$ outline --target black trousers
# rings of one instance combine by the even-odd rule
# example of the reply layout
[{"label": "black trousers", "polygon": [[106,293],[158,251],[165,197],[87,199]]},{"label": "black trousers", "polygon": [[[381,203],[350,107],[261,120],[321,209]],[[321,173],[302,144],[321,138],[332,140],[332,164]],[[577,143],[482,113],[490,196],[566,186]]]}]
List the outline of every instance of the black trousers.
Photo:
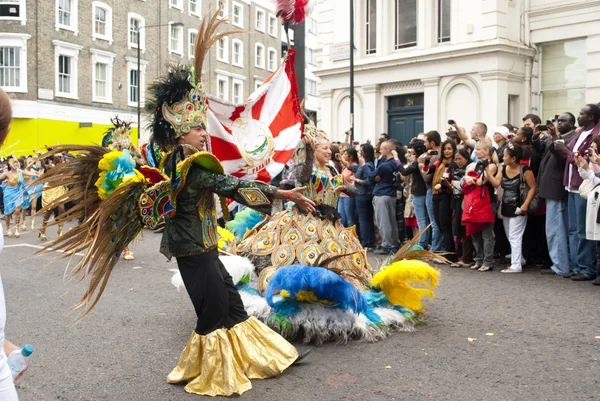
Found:
[{"label": "black trousers", "polygon": [[202,254],[177,258],[177,262],[184,284],[193,304],[198,318],[195,332],[200,335],[205,335],[221,328],[231,329],[235,325],[248,319],[242,300],[234,285],[231,277],[217,256],[219,252],[215,250]]},{"label": "black trousers", "polygon": [[452,195],[447,193],[442,193],[433,195],[434,218],[443,236],[443,251],[450,252],[454,252],[454,242],[452,228],[452,212],[451,203]]}]

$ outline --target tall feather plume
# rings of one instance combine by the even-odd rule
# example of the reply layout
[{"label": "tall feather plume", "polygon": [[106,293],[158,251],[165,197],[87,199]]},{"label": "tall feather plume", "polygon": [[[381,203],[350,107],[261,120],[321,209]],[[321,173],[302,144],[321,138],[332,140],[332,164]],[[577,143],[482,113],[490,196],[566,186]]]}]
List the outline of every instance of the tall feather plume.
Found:
[{"label": "tall feather plume", "polygon": [[79,156],[67,162],[59,164],[41,176],[37,183],[44,184],[49,188],[64,186],[69,188],[67,194],[55,200],[37,213],[43,213],[69,201],[74,202],[76,206],[60,215],[53,225],[76,219],[83,219],[81,223],[50,242],[39,253],[47,253],[60,248],[63,252],[57,258],[69,258],[69,267],[76,253],[84,252],[84,256],[75,263],[71,270],[71,275],[79,277],[78,283],[89,282],[85,292],[75,309],[84,308],[82,318],[93,309],[99,300],[106,286],[111,273],[123,250],[141,231],[143,227],[137,208],[138,200],[144,189],[145,183],[131,181],[121,185],[110,194],[104,201],[100,201],[95,183],[99,175],[98,162],[109,150],[102,147],[74,145],[60,145],[40,157],[46,158],[62,152],[78,152]]},{"label": "tall feather plume", "polygon": [[201,75],[203,63],[210,48],[213,45],[223,37],[234,34],[243,33],[246,31],[240,30],[235,30],[226,32],[216,33],[217,29],[228,20],[224,18],[218,18],[219,14],[226,3],[222,2],[220,7],[216,11],[211,18],[203,18],[202,22],[200,25],[196,39],[195,46],[194,68],[195,70],[195,82],[199,84],[201,81]]},{"label": "tall feather plume", "polygon": [[308,0],[276,0],[276,13],[277,17],[281,18],[284,24],[298,24],[305,20],[306,16],[311,12],[314,5],[314,1]]}]

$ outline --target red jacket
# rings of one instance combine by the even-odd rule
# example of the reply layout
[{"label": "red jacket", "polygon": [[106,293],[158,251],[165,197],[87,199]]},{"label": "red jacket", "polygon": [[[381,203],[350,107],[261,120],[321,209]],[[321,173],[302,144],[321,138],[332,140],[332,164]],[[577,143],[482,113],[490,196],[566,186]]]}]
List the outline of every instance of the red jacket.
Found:
[{"label": "red jacket", "polygon": [[[487,185],[480,186],[463,183],[464,204],[463,208],[462,223],[485,223],[494,222],[495,219],[491,204],[491,196]],[[474,178],[479,178],[479,174],[474,171],[470,171],[466,174]]]}]

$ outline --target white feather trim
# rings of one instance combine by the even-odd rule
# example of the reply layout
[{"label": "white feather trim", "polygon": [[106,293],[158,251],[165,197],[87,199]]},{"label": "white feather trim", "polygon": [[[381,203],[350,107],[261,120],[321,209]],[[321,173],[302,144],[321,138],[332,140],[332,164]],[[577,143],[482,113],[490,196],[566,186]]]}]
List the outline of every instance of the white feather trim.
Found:
[{"label": "white feather trim", "polygon": [[254,265],[248,260],[250,259],[244,257],[231,255],[223,256],[223,255],[218,257],[232,278],[234,286],[238,284],[244,276],[249,275],[251,280],[253,279],[252,275],[254,274]]}]

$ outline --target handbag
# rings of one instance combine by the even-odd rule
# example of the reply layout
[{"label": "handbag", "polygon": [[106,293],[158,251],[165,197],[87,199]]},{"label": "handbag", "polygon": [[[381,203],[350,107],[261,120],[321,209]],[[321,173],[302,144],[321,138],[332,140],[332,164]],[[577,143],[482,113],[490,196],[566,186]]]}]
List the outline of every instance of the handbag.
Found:
[{"label": "handbag", "polygon": [[[521,206],[526,200],[528,195],[529,187],[527,183],[524,178],[523,170],[523,166],[520,166],[520,184],[519,188],[520,192],[520,196]],[[542,200],[539,196],[539,186],[536,185],[534,196],[532,200],[529,205],[527,212],[532,213],[538,210],[541,205]]]},{"label": "handbag", "polygon": [[593,191],[595,189],[597,185],[593,183],[593,179],[584,179],[581,184],[579,188],[579,193],[582,198],[587,200],[588,198],[589,193]]}]

